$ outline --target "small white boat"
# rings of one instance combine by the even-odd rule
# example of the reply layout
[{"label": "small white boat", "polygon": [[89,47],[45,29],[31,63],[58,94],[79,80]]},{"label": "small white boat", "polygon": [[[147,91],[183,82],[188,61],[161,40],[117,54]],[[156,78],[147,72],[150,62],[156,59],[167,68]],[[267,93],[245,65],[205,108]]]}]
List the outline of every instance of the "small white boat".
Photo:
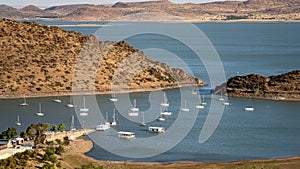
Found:
[{"label": "small white boat", "polygon": [[223,90],[221,88],[221,95],[219,99],[217,100],[221,101],[224,101],[223,94]]},{"label": "small white boat", "polygon": [[71,123],[70,128],[71,131],[75,131],[76,129],[74,126],[74,115],[72,115]]},{"label": "small white boat", "polygon": [[128,115],[133,117],[137,117],[139,113],[137,112],[139,111],[135,111],[129,110],[128,113]]},{"label": "small white boat", "polygon": [[109,100],[113,102],[117,102],[119,100],[115,97],[115,93],[113,93],[111,98]]},{"label": "small white boat", "polygon": [[245,107],[244,110],[247,111],[254,111],[254,107]]},{"label": "small white boat", "polygon": [[118,133],[118,137],[121,138],[130,139],[134,139],[135,137],[135,133],[133,132],[119,131]]},{"label": "small white boat", "polygon": [[160,115],[157,119],[157,121],[164,122],[165,120],[166,119],[161,116]]},{"label": "small white boat", "polygon": [[20,119],[19,118],[19,114],[17,117],[17,122],[15,123],[17,126],[21,126]]},{"label": "small white boat", "polygon": [[167,116],[171,116],[172,114],[172,112],[170,110],[169,112],[167,108],[164,109],[166,110],[161,111],[160,115]]},{"label": "small white boat", "polygon": [[136,105],[136,99],[134,99],[134,104],[132,108],[128,111],[128,115],[130,116],[134,116],[134,117],[138,116],[139,112],[139,109]]},{"label": "small white boat", "polygon": [[87,107],[86,109],[85,102],[85,97],[83,97],[83,108],[80,109],[80,116],[87,116],[88,114],[89,109]]},{"label": "small white boat", "polygon": [[200,109],[204,109],[204,105],[201,104],[201,103],[197,105],[196,104],[195,108]]},{"label": "small white boat", "polygon": [[186,101],[185,99],[185,105],[182,109],[181,107],[181,111],[185,112],[189,112],[189,108],[187,108]]},{"label": "small white boat", "polygon": [[165,128],[163,127],[151,127],[151,125],[148,129],[148,131],[155,133],[159,133],[157,134],[164,133],[165,132]]},{"label": "small white boat", "polygon": [[197,95],[198,94],[196,90],[195,92],[194,88],[192,91],[192,95]]},{"label": "small white boat", "polygon": [[202,104],[201,95],[199,95],[199,100],[200,100],[199,104],[195,106],[195,108],[200,109],[204,109],[204,105]]},{"label": "small white boat", "polygon": [[202,100],[201,105],[205,105],[204,106],[208,104],[205,102],[204,94],[203,96],[202,94]]},{"label": "small white boat", "polygon": [[113,117],[112,115],[113,121],[111,122],[110,123],[111,126],[116,126],[117,125],[115,111],[115,107],[113,110]]},{"label": "small white boat", "polygon": [[52,101],[56,103],[61,103],[63,101],[61,99],[57,98]]},{"label": "small white boat", "polygon": [[231,104],[228,102],[224,102],[223,105],[228,106]]},{"label": "small white boat", "polygon": [[66,106],[70,108],[73,108],[74,106],[72,103],[72,97],[70,95],[70,100],[68,104]]},{"label": "small white boat", "polygon": [[136,104],[136,99],[134,99],[134,104],[132,108],[129,110],[134,111],[139,111],[139,109]]},{"label": "small white boat", "polygon": [[144,115],[144,111],[142,114],[142,123],[139,125],[143,126],[146,126]]},{"label": "small white boat", "polygon": [[96,128],[97,131],[106,131],[110,129],[110,125],[104,124],[99,124],[101,125],[97,125]]},{"label": "small white boat", "polygon": [[19,105],[21,106],[28,106],[30,105],[26,102],[26,98],[24,94],[23,101],[24,102]]},{"label": "small white boat", "polygon": [[160,105],[164,107],[168,107],[169,105],[168,101],[167,100],[166,93],[164,91],[164,96],[163,101]]},{"label": "small white boat", "polygon": [[41,108],[41,103],[39,103],[39,111],[35,114],[38,116],[44,116],[44,112],[43,114]]}]

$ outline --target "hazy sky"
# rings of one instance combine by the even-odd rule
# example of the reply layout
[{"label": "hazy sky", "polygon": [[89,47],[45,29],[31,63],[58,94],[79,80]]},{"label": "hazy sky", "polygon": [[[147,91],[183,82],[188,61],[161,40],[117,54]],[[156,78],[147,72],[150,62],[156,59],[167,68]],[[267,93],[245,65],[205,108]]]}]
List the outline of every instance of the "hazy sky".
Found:
[{"label": "hazy sky", "polygon": [[[4,4],[9,6],[18,7],[23,7],[27,5],[35,5],[41,7],[47,7],[59,5],[72,4],[111,4],[122,1],[123,2],[143,1],[148,1],[146,0],[63,0],[65,1],[59,0],[45,0],[47,1],[39,0],[0,0],[0,4]],[[185,3],[189,2],[196,3],[202,3],[216,1],[222,1],[220,0],[170,0],[171,2],[178,3]]]}]

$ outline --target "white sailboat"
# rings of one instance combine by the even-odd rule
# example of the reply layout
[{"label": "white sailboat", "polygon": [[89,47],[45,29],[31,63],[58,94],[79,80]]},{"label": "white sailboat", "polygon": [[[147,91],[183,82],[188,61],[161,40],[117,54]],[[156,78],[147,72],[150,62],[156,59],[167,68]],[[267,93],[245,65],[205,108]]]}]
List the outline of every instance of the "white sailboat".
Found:
[{"label": "white sailboat", "polygon": [[136,99],[134,99],[134,104],[132,109],[131,107],[131,111],[139,111],[139,108],[137,108],[136,101]]},{"label": "white sailboat", "polygon": [[139,125],[143,126],[147,126],[146,125],[144,117],[144,112],[142,112],[142,123]]},{"label": "white sailboat", "polygon": [[248,106],[249,107],[245,107],[244,110],[247,111],[254,111],[254,107]]},{"label": "white sailboat", "polygon": [[197,91],[196,92],[193,88],[192,91],[192,95],[197,95],[198,94]]},{"label": "white sailboat", "polygon": [[167,116],[171,116],[172,114],[172,112],[167,110],[169,109],[166,107],[165,107],[163,111],[161,111],[160,115]]},{"label": "white sailboat", "polygon": [[70,108],[73,108],[74,106],[72,103],[72,97],[70,95],[70,99],[69,102],[66,106]]},{"label": "white sailboat", "polygon": [[[243,109],[246,111],[254,111],[254,107],[250,106],[248,106]],[[251,100],[252,99],[249,99],[249,103]]]},{"label": "white sailboat", "polygon": [[23,101],[24,102],[19,105],[21,106],[28,106],[30,105],[26,102],[26,98],[24,94]]},{"label": "white sailboat", "polygon": [[117,124],[116,120],[115,107],[113,110],[113,117],[112,115],[113,121],[109,124],[112,126],[116,126]]},{"label": "white sailboat", "polygon": [[206,105],[208,104],[205,102],[204,94],[203,96],[202,94],[202,103],[201,104],[205,106]]},{"label": "white sailboat", "polygon": [[74,115],[72,115],[71,123],[70,128],[71,131],[77,130],[76,129],[74,126]]},{"label": "white sailboat", "polygon": [[17,122],[15,123],[17,126],[21,126],[21,121],[20,123],[19,115],[17,115]]},{"label": "white sailboat", "polygon": [[119,100],[115,97],[115,93],[112,93],[112,96],[109,100],[113,102],[117,102]]},{"label": "white sailboat", "polygon": [[88,114],[89,108],[86,108],[85,101],[85,97],[83,97],[83,108],[80,109],[80,116],[87,116]]},{"label": "white sailboat", "polygon": [[161,106],[166,107],[170,106],[169,105],[168,101],[167,100],[166,93],[164,91],[164,95],[163,102],[162,101]]},{"label": "white sailboat", "polygon": [[53,102],[60,103],[62,102],[62,100],[58,98],[57,98],[53,100]]},{"label": "white sailboat", "polygon": [[199,104],[196,105],[195,108],[200,109],[204,109],[204,105],[202,104],[201,95],[199,95],[199,100],[200,100]]},{"label": "white sailboat", "polygon": [[221,88],[221,95],[219,99],[217,100],[221,101],[224,101],[223,94],[223,90]]},{"label": "white sailboat", "polygon": [[157,119],[157,121],[164,122],[165,120],[166,119],[161,116],[160,115]]},{"label": "white sailboat", "polygon": [[97,131],[106,131],[110,129],[110,123],[108,121],[108,112],[106,112],[106,119],[105,123],[97,125],[96,128]]},{"label": "white sailboat", "polygon": [[182,109],[181,107],[181,111],[185,112],[189,112],[189,107],[188,109],[186,103],[187,103],[185,99],[185,105]]},{"label": "white sailboat", "polygon": [[44,116],[44,114],[41,109],[41,103],[39,103],[39,111],[35,114],[38,116]]},{"label": "white sailboat", "polygon": [[222,103],[224,104],[222,105],[228,106],[231,104],[227,101],[226,101]]},{"label": "white sailboat", "polygon": [[139,109],[136,105],[136,99],[134,99],[134,104],[132,108],[128,111],[128,115],[131,116],[138,116]]}]

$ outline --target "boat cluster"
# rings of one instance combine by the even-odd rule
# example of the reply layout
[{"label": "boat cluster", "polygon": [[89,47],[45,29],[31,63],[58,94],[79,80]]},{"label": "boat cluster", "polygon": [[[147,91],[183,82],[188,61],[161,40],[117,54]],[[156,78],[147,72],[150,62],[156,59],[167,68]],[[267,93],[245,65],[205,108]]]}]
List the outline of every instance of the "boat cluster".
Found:
[{"label": "boat cluster", "polygon": [[[41,117],[45,115],[44,114],[42,111],[42,105],[43,104],[39,103],[38,111],[34,114]],[[30,105],[28,104],[25,96],[24,94],[23,101],[23,102],[19,104],[20,106],[25,107]],[[17,122],[15,123],[17,126],[21,126],[22,125],[20,121],[20,116],[18,113],[17,118]],[[70,96],[70,101],[67,105],[66,103],[66,107],[73,108],[74,106],[71,101],[71,97]],[[54,99],[53,102],[58,103],[62,103],[62,100],[58,97]]]}]

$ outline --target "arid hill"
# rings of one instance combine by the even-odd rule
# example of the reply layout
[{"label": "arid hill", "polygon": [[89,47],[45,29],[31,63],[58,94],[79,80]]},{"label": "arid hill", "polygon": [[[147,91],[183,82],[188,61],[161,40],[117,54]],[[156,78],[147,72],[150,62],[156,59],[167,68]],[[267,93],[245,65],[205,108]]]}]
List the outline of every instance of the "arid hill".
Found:
[{"label": "arid hill", "polygon": [[39,93],[56,92],[54,91],[67,92],[73,90],[87,91],[95,89],[98,92],[105,92],[110,90],[113,83],[120,90],[123,88],[129,88],[133,90],[152,90],[158,88],[176,87],[180,83],[183,85],[190,85],[196,81],[199,85],[204,85],[200,79],[196,79],[188,75],[183,71],[179,69],[171,69],[168,65],[153,60],[146,56],[140,51],[125,42],[102,42],[92,36],[84,36],[80,33],[71,31],[67,31],[55,26],[47,26],[32,22],[18,22],[6,19],[1,19],[0,24],[0,89],[2,95],[16,94],[17,95],[36,92]]},{"label": "arid hill", "polygon": [[226,90],[227,90],[227,96],[248,97],[273,99],[300,100],[300,70],[295,70],[281,75],[265,77],[261,75],[256,74],[252,74],[244,76],[237,76],[230,78],[227,82]]},{"label": "arid hill", "polygon": [[[15,19],[40,19],[63,20],[71,20],[82,21],[86,20],[93,21],[110,21],[126,15],[147,12],[152,12],[165,13],[180,17],[184,20],[197,22],[216,21],[300,21],[300,1],[296,0],[257,0],[235,1],[229,1],[195,4],[190,3],[184,4],[176,4],[166,0],[162,0],[160,1],[132,2],[123,3],[125,2],[119,2],[115,4],[97,5],[86,4],[70,5],[54,6],[43,10],[36,7],[30,6],[26,8],[17,9],[5,6],[0,6],[0,17]],[[154,21],[167,21],[167,18],[157,17]],[[134,19],[129,21],[141,21]]]}]

